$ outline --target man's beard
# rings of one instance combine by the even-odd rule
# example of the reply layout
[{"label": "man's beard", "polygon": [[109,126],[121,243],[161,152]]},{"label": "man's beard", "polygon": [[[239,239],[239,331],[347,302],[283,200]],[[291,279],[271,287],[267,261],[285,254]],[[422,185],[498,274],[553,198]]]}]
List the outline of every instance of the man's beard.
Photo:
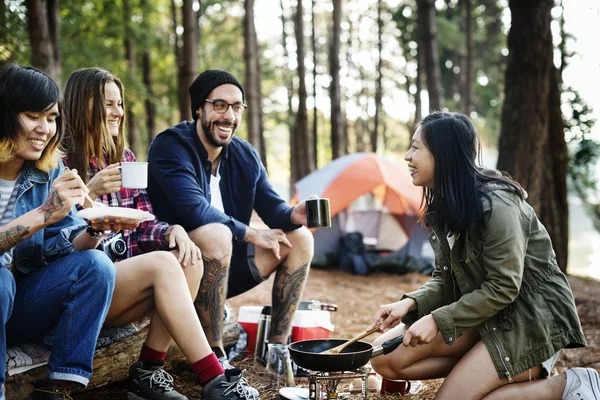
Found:
[{"label": "man's beard", "polygon": [[212,145],[216,147],[223,147],[229,143],[232,137],[235,133],[237,129],[237,125],[232,123],[231,125],[232,133],[228,139],[225,143],[217,141],[218,139],[211,128],[216,124],[214,123],[209,123],[202,117],[200,118],[201,126],[205,136],[210,143]]}]

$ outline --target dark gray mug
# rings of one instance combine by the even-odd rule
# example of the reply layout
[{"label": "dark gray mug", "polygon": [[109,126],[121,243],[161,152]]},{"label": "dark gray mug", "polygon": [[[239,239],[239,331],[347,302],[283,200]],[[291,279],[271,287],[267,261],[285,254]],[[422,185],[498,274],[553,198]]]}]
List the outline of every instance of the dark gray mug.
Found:
[{"label": "dark gray mug", "polygon": [[307,227],[311,228],[326,227],[331,227],[330,206],[329,199],[325,198],[316,198],[314,199],[308,199],[305,201],[306,207]]}]

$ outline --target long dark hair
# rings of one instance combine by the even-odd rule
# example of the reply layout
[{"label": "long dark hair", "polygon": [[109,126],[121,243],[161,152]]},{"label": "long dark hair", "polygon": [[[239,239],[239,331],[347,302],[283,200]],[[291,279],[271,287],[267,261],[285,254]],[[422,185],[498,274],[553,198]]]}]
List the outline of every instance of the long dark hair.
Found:
[{"label": "long dark hair", "polygon": [[525,195],[521,187],[507,175],[493,170],[486,170],[481,167],[481,144],[479,136],[471,120],[461,113],[436,112],[424,118],[420,124],[421,134],[425,145],[432,154],[435,161],[434,178],[434,188],[424,188],[423,212],[435,211],[437,220],[444,228],[456,233],[466,230],[472,222],[481,223],[483,219],[483,209],[482,196],[491,201],[490,197],[482,188],[487,182],[495,182],[501,184],[504,189],[514,193],[523,199]]},{"label": "long dark hair", "polygon": [[[123,131],[125,112],[125,106],[123,102],[123,116],[120,120],[118,137],[112,137],[106,125],[107,116],[105,94],[105,87],[108,82],[114,82],[119,89],[122,98],[124,99],[124,90],[122,82],[114,75],[100,68],[84,68],[73,72],[69,77],[65,88],[64,101],[65,139],[63,146],[70,166],[78,170],[82,179],[87,183],[90,157],[95,157],[100,170],[108,164],[119,162],[123,156],[125,141]],[[105,157],[107,162],[103,162]]]},{"label": "long dark hair", "polygon": [[46,172],[58,165],[57,148],[63,136],[61,110],[61,98],[60,91],[56,83],[45,73],[35,68],[12,64],[0,72],[0,162],[10,161],[19,151],[24,141],[23,128],[19,113],[26,112],[45,112],[58,103],[59,115],[56,119],[56,134],[51,138],[39,159],[34,162],[36,168]]}]

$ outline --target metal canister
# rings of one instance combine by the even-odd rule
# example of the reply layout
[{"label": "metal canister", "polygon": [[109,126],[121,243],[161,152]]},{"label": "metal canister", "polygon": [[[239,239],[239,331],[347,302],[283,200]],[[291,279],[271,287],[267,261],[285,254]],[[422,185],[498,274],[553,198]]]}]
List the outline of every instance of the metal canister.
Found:
[{"label": "metal canister", "polygon": [[270,328],[271,314],[271,306],[264,306],[259,317],[257,328],[255,350],[255,361],[259,361],[264,363],[265,355],[267,347],[268,341],[268,337]]}]

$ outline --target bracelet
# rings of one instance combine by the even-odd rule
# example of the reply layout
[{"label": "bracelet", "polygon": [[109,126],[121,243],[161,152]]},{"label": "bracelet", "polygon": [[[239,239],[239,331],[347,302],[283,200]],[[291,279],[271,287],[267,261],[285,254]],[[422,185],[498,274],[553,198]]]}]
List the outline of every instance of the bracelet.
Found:
[{"label": "bracelet", "polygon": [[108,232],[103,230],[96,230],[94,229],[90,226],[88,226],[86,230],[87,233],[94,239],[98,239],[103,237],[107,235]]}]

